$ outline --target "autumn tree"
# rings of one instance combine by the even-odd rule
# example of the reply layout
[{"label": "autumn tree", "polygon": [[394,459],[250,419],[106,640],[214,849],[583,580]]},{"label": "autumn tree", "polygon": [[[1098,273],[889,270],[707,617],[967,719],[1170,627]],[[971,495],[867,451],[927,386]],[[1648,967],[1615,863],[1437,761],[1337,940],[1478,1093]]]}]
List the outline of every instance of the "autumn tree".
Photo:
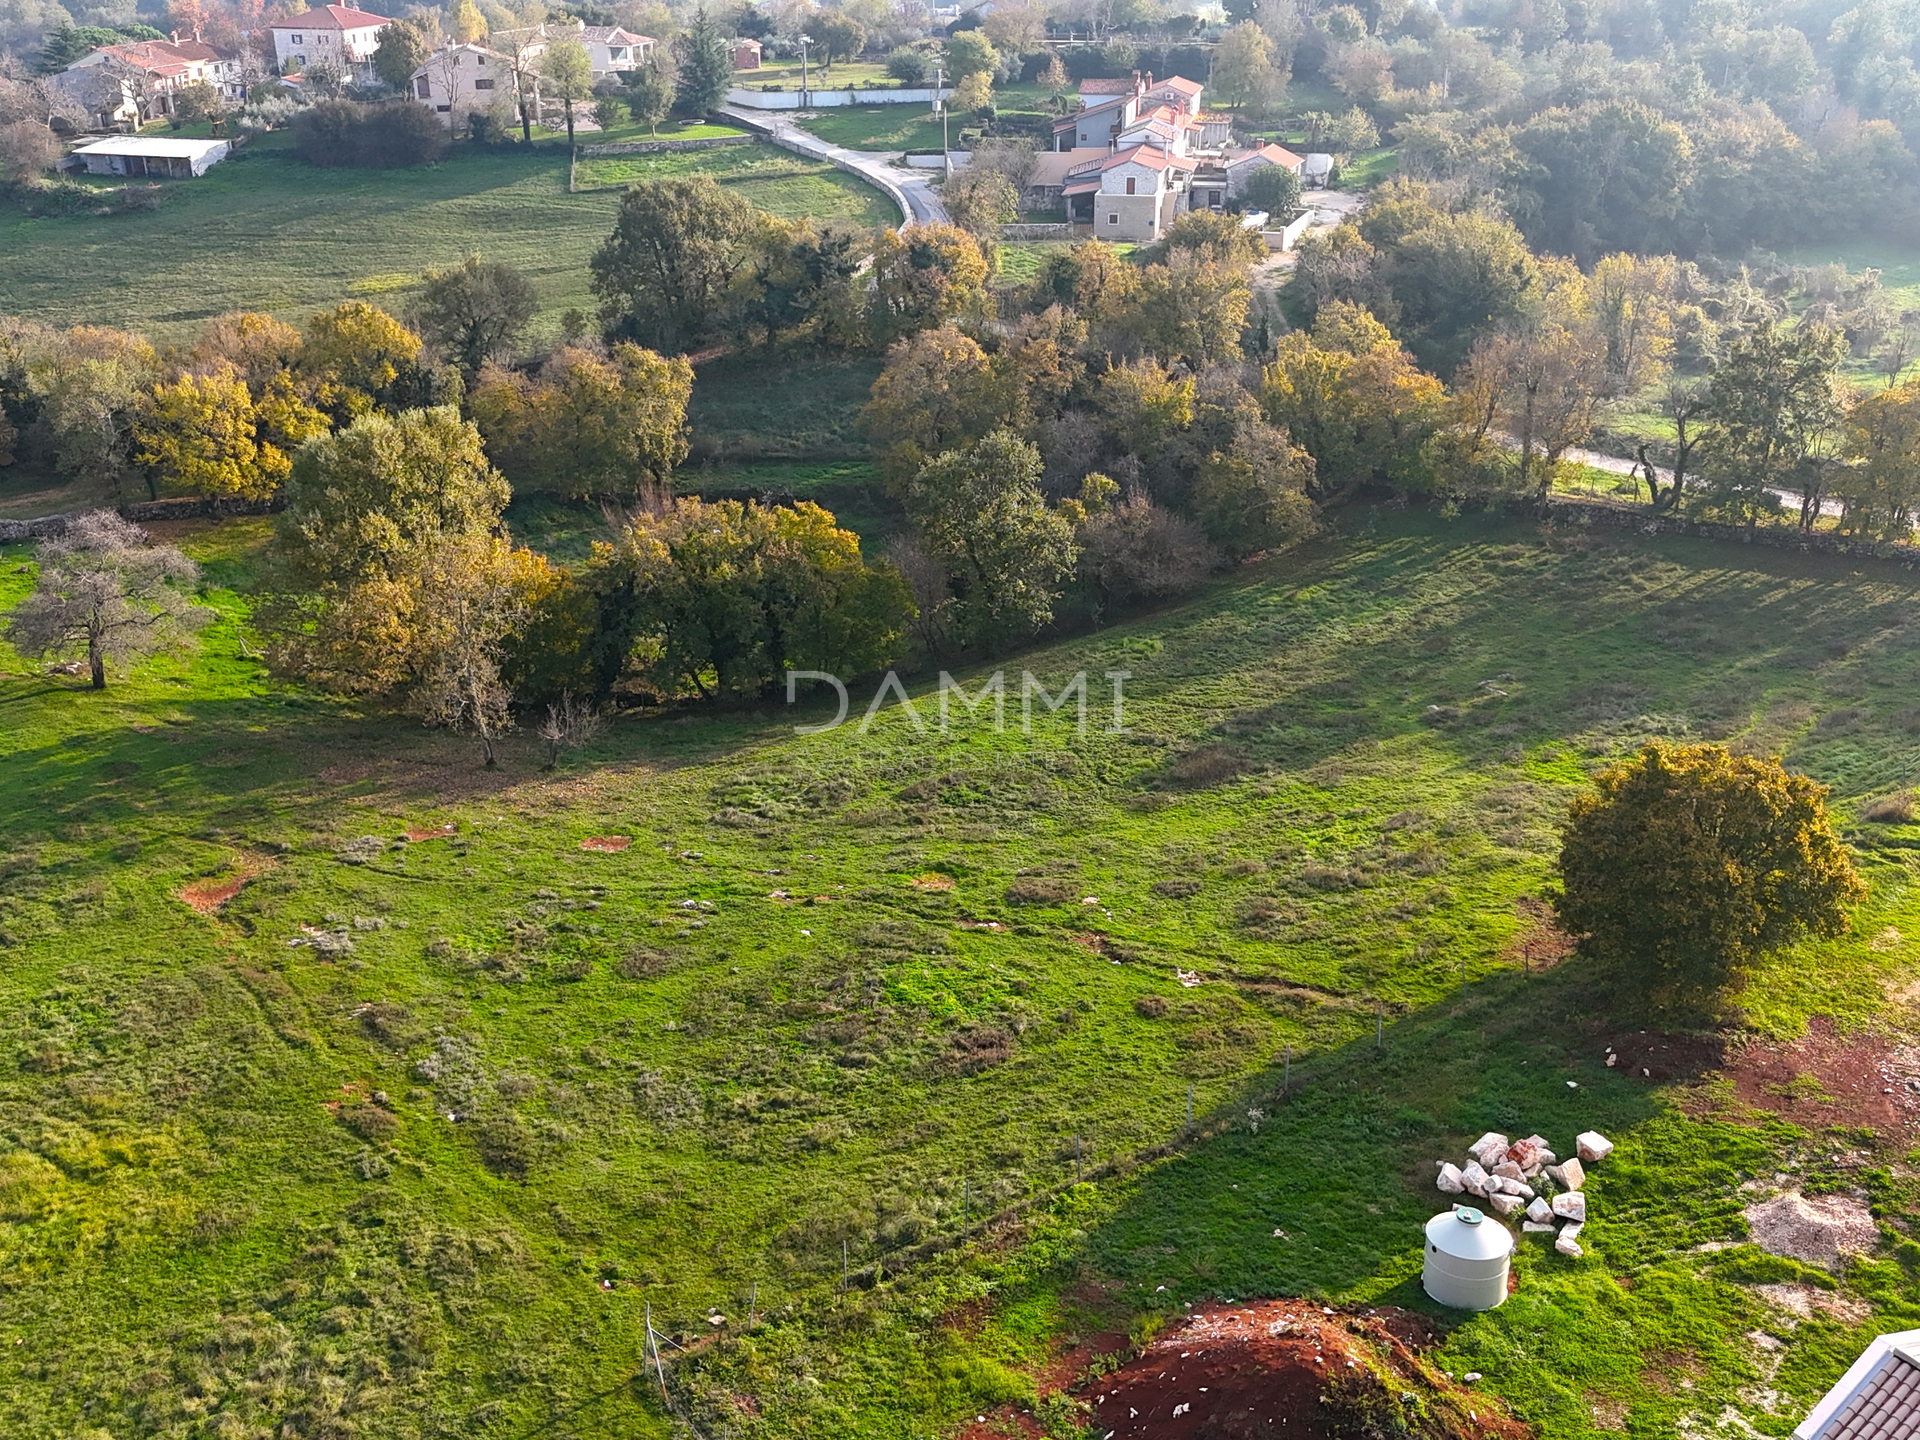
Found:
[{"label": "autumn tree", "polygon": [[935,632],[952,645],[989,651],[1029,636],[1052,619],[1061,584],[1078,559],[1071,520],[1048,506],[1039,487],[1042,465],[1037,449],[1005,429],[992,432],[971,446],[942,454],[922,467],[909,484],[904,499],[920,548],[941,574],[941,592],[930,620]]},{"label": "autumn tree", "polygon": [[582,43],[568,34],[551,41],[539,60],[539,70],[544,92],[560,102],[564,113],[568,144],[573,146],[575,137],[575,104],[591,95],[594,79],[590,56]]},{"label": "autumn tree", "polygon": [[447,269],[428,268],[416,310],[416,322],[423,337],[435,344],[470,377],[487,362],[508,355],[539,307],[533,284],[516,268],[504,262],[485,262],[477,255],[469,255],[461,265]]},{"label": "autumn tree", "polygon": [[889,349],[886,366],[871,388],[871,397],[861,414],[860,425],[882,455],[882,466],[891,486],[901,487],[934,455],[972,443],[1012,417],[1019,390],[976,341],[952,326],[939,326],[902,339]]},{"label": "autumn tree", "polygon": [[20,119],[0,125],[0,181],[14,185],[29,185],[37,182],[61,157],[61,145],[47,125],[36,119]]},{"label": "autumn tree", "polygon": [[638,183],[624,195],[613,233],[590,259],[591,283],[600,298],[602,319],[612,329],[664,353],[680,353],[708,336],[745,256],[754,225],[754,208],[707,176]]},{"label": "autumn tree", "polygon": [[942,188],[942,199],[954,223],[973,237],[985,256],[997,253],[997,239],[1000,227],[1018,219],[1020,194],[1006,175],[995,169],[970,165],[955,174]]},{"label": "autumn tree", "polygon": [[1606,338],[1594,315],[1592,299],[1584,278],[1568,264],[1546,266],[1552,289],[1524,315],[1479,340],[1467,360],[1465,384],[1481,386],[1491,399],[1494,418],[1519,451],[1518,483],[1523,492],[1532,489],[1542,502],[1548,497],[1562,455],[1589,437],[1597,411],[1607,392]]},{"label": "autumn tree", "polygon": [[79,652],[85,656],[94,690],[106,688],[108,660],[123,665],[188,643],[194,631],[213,618],[212,612],[188,599],[198,568],[176,548],[150,545],[145,533],[108,509],[70,519],[63,533],[40,542],[36,549],[37,575],[33,592],[14,609],[5,631],[8,642],[23,655],[41,657]]},{"label": "autumn tree", "polygon": [[1176,219],[1168,229],[1162,244],[1166,255],[1184,254],[1196,260],[1230,266],[1247,266],[1266,256],[1266,248],[1259,236],[1242,224],[1239,216],[1204,209],[1190,211]]},{"label": "autumn tree", "polygon": [[1342,301],[1322,306],[1311,332],[1291,332],[1280,340],[1275,361],[1264,370],[1260,400],[1265,416],[1312,456],[1316,468],[1307,483],[1315,499],[1327,499],[1357,485],[1373,482],[1408,484],[1419,478],[1425,446],[1445,419],[1443,388],[1438,380],[1420,370],[1409,353],[1370,312]]},{"label": "autumn tree", "polygon": [[290,472],[290,459],[283,450],[256,437],[257,418],[250,389],[232,365],[223,364],[209,374],[183,374],[173,382],[156,385],[134,421],[135,461],[149,470],[156,495],[158,484],[187,494],[262,499],[270,498]]},{"label": "autumn tree", "polygon": [[311,442],[296,455],[275,534],[274,568],[258,620],[270,638],[269,661],[278,671],[344,694],[395,695],[417,679],[431,649],[436,599],[430,585],[433,557],[441,545],[494,534],[510,491],[487,459],[479,431],[450,406],[391,415],[367,414],[343,430]]},{"label": "autumn tree", "polygon": [[1835,936],[1847,929],[1847,909],[1867,893],[1826,814],[1827,787],[1787,772],[1777,760],[1732,754],[1720,745],[1672,746],[1658,742],[1596,776],[1594,790],[1574,797],[1563,833],[1558,867],[1563,889],[1554,902],[1561,926],[1579,937],[1580,952],[1604,968],[1623,993],[1643,998],[1656,1009],[1705,1009],[1725,997],[1762,958],[1802,935]]},{"label": "autumn tree", "polygon": [[1844,449],[1850,463],[1839,471],[1832,488],[1845,505],[1844,528],[1876,538],[1907,540],[1920,519],[1920,380],[1887,388],[1859,402],[1845,418]]},{"label": "autumn tree", "polygon": [[989,267],[976,241],[956,225],[922,224],[903,230],[886,230],[876,243],[871,276],[869,327],[874,344],[885,345],[904,335],[944,323],[984,300]]},{"label": "autumn tree", "polygon": [[586,581],[598,613],[588,648],[598,689],[606,694],[630,664],[664,694],[690,690],[707,698],[770,692],[788,669],[820,670],[849,677],[881,667],[894,658],[913,607],[905,583],[889,565],[870,566],[860,557],[858,537],[838,526],[830,513],[811,503],[783,506],[682,499],[661,510],[637,515],[617,543],[597,550]]},{"label": "autumn tree", "polygon": [[347,301],[331,310],[318,313],[308,321],[295,367],[310,388],[316,404],[341,424],[379,408],[402,409],[423,404],[429,399],[426,374],[419,363],[422,339],[385,312],[365,301]]},{"label": "autumn tree", "polygon": [[37,425],[57,470],[89,484],[119,490],[130,458],[133,419],[145,400],[159,364],[153,348],[139,337],[105,327],[75,326],[63,331],[43,333],[23,358],[22,389],[37,411]]},{"label": "autumn tree", "polygon": [[444,537],[427,547],[411,578],[420,597],[427,602],[418,609],[416,674],[406,695],[406,709],[430,725],[473,734],[480,740],[485,768],[496,767],[495,737],[512,726],[511,691],[501,672],[506,645],[530,615],[530,595],[539,586],[545,559],[525,550],[515,550],[499,536],[469,532]]},{"label": "autumn tree", "polygon": [[624,341],[603,356],[580,346],[564,346],[545,362],[537,377],[492,367],[482,372],[471,395],[471,410],[491,453],[519,487],[575,497],[627,503],[655,504],[670,493],[674,469],[687,455],[686,408],[693,388],[693,368],[682,358],[671,359]]}]

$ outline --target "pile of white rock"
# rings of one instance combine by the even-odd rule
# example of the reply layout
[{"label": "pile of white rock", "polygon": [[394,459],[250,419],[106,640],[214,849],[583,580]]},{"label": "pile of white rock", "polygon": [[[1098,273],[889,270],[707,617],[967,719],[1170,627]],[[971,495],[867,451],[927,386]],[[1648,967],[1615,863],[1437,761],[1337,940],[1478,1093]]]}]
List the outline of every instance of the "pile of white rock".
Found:
[{"label": "pile of white rock", "polygon": [[1584,1166],[1602,1161],[1615,1146],[1598,1132],[1588,1131],[1575,1138],[1576,1155],[1562,1162],[1539,1134],[1511,1142],[1499,1133],[1487,1132],[1468,1151],[1470,1158],[1464,1167],[1438,1160],[1437,1188],[1444,1194],[1470,1194],[1486,1200],[1493,1211],[1504,1219],[1522,1215],[1522,1233],[1555,1234],[1554,1247],[1559,1253],[1576,1257],[1583,1253],[1578,1238],[1588,1217]]}]

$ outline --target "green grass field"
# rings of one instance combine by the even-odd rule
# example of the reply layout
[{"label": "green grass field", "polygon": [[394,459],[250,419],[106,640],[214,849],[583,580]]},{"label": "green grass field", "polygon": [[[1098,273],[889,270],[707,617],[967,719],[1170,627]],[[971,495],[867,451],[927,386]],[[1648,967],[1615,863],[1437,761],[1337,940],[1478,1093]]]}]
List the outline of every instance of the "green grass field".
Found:
[{"label": "green grass field", "polygon": [[[1827,780],[1874,889],[1853,935],[1782,956],[1744,997],[1749,1032],[1790,1037],[1817,1011],[1849,1031],[1905,1023],[1885,997],[1914,971],[1916,827],[1855,824],[1854,805],[1916,779],[1914,579],[1901,570],[1771,551],[1356,510],[1324,539],[1228,577],[1189,604],[1010,658],[1007,730],[957,709],[945,734],[927,681],[911,682],[922,730],[899,707],[817,737],[795,737],[790,712],[635,711],[552,773],[524,733],[486,773],[472,744],[269,681],[239,632],[266,522],[189,531],[221,617],[194,658],[157,661],[97,695],[0,653],[0,1053],[0,1255],[0,1430],[24,1440],[205,1434],[635,1437],[670,1433],[640,1366],[644,1316],[683,1343],[758,1319],[754,1334],[674,1362],[674,1386],[705,1435],[923,1437],[1022,1396],[1055,1340],[1146,1325],[1192,1299],[1276,1292],[1414,1304],[1432,1161],[1485,1129],[1605,1129],[1622,1147],[1595,1175],[1586,1260],[1522,1252],[1519,1295],[1499,1311],[1450,1323],[1444,1356],[1553,1437],[1592,1436],[1604,1401],[1634,1435],[1713,1427],[1725,1409],[1778,1436],[1874,1330],[1914,1323],[1917,1193],[1899,1152],[1834,1112],[1829,1132],[1747,1114],[1691,1071],[1640,1079],[1601,1062],[1617,1030],[1577,963],[1529,979],[1512,949],[1549,874],[1557,816],[1592,768],[1656,735],[1729,737]],[[1809,1278],[1742,1245],[1737,1186],[1788,1177],[1811,1188],[1866,1187],[1889,1233],[1881,1254],[1809,1283],[1836,1288],[1852,1318],[1781,1322],[1752,1283]],[[1055,689],[1080,670],[1093,679],[1085,734],[1067,709],[1020,729],[1022,671]],[[914,1249],[1032,1197],[1038,1208],[992,1243],[909,1265]],[[1125,734],[1108,733],[1108,670],[1129,670]],[[1191,1093],[1200,1130],[1168,1159],[1127,1160],[1178,1135]],[[0,568],[0,609],[32,583],[17,547]],[[1273,1093],[1290,1046],[1297,1091]]]},{"label": "green grass field", "polygon": [[638,180],[668,176],[709,176],[748,199],[759,209],[788,219],[813,218],[822,222],[838,221],[873,230],[900,224],[899,209],[881,193],[856,176],[769,145],[757,144],[686,153],[588,158],[578,162],[575,179],[577,189],[623,191]]},{"label": "green grass field", "polygon": [[[564,144],[461,153],[432,168],[388,171],[319,170],[293,158],[285,135],[275,133],[193,181],[170,185],[155,212],[104,218],[31,219],[0,209],[0,311],[60,323],[100,323],[143,332],[157,342],[190,342],[210,317],[235,309],[263,310],[293,321],[354,296],[403,311],[425,270],[475,252],[519,266],[535,282],[543,308],[534,325],[534,343],[551,342],[566,308],[593,309],[585,262],[610,230],[620,196],[616,188],[569,195]],[[764,145],[590,163],[618,166],[622,185],[647,174],[711,173],[761,207],[786,215],[815,213],[879,224],[898,222],[885,198],[854,179]]]}]

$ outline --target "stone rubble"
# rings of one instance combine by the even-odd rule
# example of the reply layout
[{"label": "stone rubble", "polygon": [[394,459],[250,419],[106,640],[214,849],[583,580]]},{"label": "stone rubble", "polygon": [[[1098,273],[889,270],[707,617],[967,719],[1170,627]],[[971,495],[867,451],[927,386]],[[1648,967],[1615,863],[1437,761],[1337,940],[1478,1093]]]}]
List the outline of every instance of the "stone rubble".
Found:
[{"label": "stone rubble", "polygon": [[1562,1161],[1544,1138],[1536,1134],[1514,1142],[1498,1132],[1487,1132],[1468,1149],[1469,1160],[1462,1167],[1445,1160],[1436,1161],[1436,1189],[1447,1195],[1469,1195],[1486,1201],[1489,1209],[1504,1220],[1519,1218],[1522,1234],[1551,1235],[1557,1253],[1576,1259],[1585,1252],[1578,1239],[1589,1216],[1585,1166],[1601,1162],[1614,1150],[1613,1142],[1595,1131],[1579,1134],[1573,1146],[1578,1155]]}]

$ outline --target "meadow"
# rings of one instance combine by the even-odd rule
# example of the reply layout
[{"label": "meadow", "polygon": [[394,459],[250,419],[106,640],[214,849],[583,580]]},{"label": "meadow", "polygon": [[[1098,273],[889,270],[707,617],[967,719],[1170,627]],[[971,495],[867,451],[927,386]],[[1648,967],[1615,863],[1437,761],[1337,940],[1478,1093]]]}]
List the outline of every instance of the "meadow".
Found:
[{"label": "meadow", "polygon": [[[1899,1145],[1838,1107],[1783,1119],[1734,1103],[1700,1066],[1608,1069],[1602,1047],[1640,1031],[1574,962],[1529,974],[1559,813],[1593,768],[1655,736],[1715,737],[1775,753],[1828,783],[1874,890],[1850,936],[1781,956],[1743,997],[1742,1034],[1792,1038],[1816,1012],[1857,1036],[1911,1020],[1886,994],[1912,978],[1916,827],[1854,818],[1916,777],[1914,581],[1905,571],[1790,554],[1359,507],[1315,541],[1232,574],[1189,603],[1007,657],[1008,711],[940,709],[929,677],[863,725],[872,683],[856,684],[848,724],[802,738],[831,708],[630,711],[553,770],[524,731],[488,773],[471,743],[269,680],[243,630],[266,522],[182,528],[221,615],[195,657],[157,661],[96,695],[0,652],[0,1053],[0,1256],[0,1428],[17,1437],[226,1433],[606,1437],[669,1433],[640,1361],[646,1318],[694,1352],[672,1363],[675,1400],[707,1435],[929,1437],[998,1402],[1024,1403],[1054,1346],[1153,1330],[1189,1300],[1277,1292],[1413,1304],[1433,1161],[1488,1128],[1613,1134],[1583,1261],[1523,1253],[1519,1294],[1501,1310],[1450,1324],[1444,1355],[1550,1435],[1665,1434],[1733,1412],[1780,1435],[1872,1331],[1910,1323],[1920,1201]],[[1866,1187],[1888,1230],[1885,1251],[1839,1275],[1806,1272],[1743,1245],[1739,1187],[1792,1178],[1813,1188]],[[1054,690],[1086,671],[1089,708],[1022,717],[1022,671]],[[1784,1321],[1755,1286],[1792,1281],[1845,1303]],[[32,583],[19,548],[0,567],[0,608]],[[1126,671],[1124,732],[1111,730],[1110,671]]]},{"label": "meadow", "polygon": [[552,344],[566,309],[594,310],[585,262],[610,231],[623,186],[648,175],[705,173],[772,213],[879,225],[899,221],[883,196],[854,178],[765,145],[584,163],[609,167],[601,188],[569,194],[565,145],[506,146],[494,152],[461,148],[435,167],[391,171],[315,169],[294,158],[284,132],[255,142],[196,181],[168,185],[156,210],[108,217],[36,218],[0,209],[0,311],[61,324],[94,323],[139,331],[158,342],[187,343],[216,314],[257,309],[293,321],[352,297],[402,311],[429,267],[456,263],[471,251],[514,264],[535,282],[541,305],[530,343]]}]

